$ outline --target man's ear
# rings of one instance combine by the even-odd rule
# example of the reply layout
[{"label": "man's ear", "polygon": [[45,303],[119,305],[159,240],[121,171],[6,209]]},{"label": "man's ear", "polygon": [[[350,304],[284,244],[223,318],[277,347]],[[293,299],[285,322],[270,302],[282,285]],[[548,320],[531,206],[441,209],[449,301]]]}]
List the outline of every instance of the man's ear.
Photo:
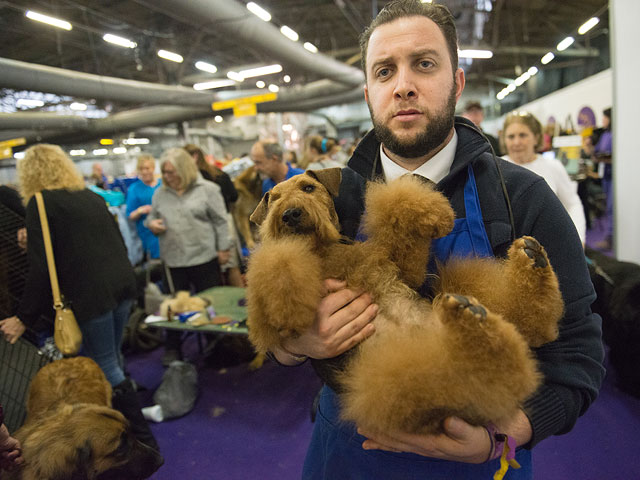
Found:
[{"label": "man's ear", "polygon": [[260,226],[266,217],[268,210],[269,192],[266,192],[262,198],[260,202],[250,217],[250,221],[254,223],[259,226]]},{"label": "man's ear", "polygon": [[322,184],[333,197],[337,197],[339,193],[341,178],[341,168],[337,167],[318,170],[307,170],[306,174],[314,178]]}]

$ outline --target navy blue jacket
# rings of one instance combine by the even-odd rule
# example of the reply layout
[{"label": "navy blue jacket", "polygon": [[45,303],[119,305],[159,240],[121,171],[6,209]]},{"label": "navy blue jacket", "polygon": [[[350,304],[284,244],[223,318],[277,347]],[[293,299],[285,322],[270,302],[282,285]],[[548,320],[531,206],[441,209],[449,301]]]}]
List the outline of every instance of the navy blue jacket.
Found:
[{"label": "navy blue jacket", "polygon": [[[559,339],[534,351],[546,380],[538,391],[525,402],[524,409],[533,427],[533,438],[527,446],[531,447],[548,436],[568,432],[596,398],[604,375],[603,361],[604,353],[601,337],[601,319],[590,307],[595,298],[580,240],[569,215],[543,178],[515,164],[497,158],[511,204],[513,215],[513,232],[498,170],[489,145],[468,120],[456,117],[457,148],[450,172],[436,187],[449,198],[457,218],[465,217],[463,191],[469,163],[473,166],[485,228],[495,256],[504,257],[513,239],[526,235],[534,236],[545,248],[559,280],[565,306],[565,315],[561,323]],[[371,131],[361,142],[344,170],[340,194],[335,202],[344,234],[354,238],[363,210],[363,197],[366,180],[382,175],[382,167],[377,159],[380,145]],[[322,379],[331,383],[321,362],[313,362]]]}]

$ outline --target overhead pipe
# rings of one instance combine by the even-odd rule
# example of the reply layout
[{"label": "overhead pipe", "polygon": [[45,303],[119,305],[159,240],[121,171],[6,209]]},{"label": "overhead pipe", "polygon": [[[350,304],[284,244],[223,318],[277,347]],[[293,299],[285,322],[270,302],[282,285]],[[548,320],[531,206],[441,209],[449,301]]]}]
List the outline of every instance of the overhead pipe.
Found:
[{"label": "overhead pipe", "polygon": [[190,0],[186,2],[179,0],[135,0],[140,4],[183,22],[195,32],[215,25],[215,32],[231,37],[238,43],[264,53],[287,65],[297,67],[305,71],[314,73],[322,78],[327,78],[346,85],[354,87],[364,83],[364,75],[362,71],[321,53],[313,53],[307,50],[300,44],[285,37],[274,24],[262,21],[247,10],[245,4],[234,0]]},{"label": "overhead pipe", "polygon": [[0,113],[0,130],[17,129],[31,129],[36,130],[50,128],[72,130],[82,130],[88,127],[89,120],[85,117],[73,115],[61,115],[54,113],[30,112],[16,112],[12,113]]}]

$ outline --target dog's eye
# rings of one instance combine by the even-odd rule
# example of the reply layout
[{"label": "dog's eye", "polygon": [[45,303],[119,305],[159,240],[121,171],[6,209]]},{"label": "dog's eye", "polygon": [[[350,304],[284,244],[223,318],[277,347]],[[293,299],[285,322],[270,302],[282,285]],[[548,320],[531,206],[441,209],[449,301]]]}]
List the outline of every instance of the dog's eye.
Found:
[{"label": "dog's eye", "polygon": [[302,190],[307,193],[310,193],[314,191],[315,190],[315,186],[310,184],[309,185],[305,185]]}]

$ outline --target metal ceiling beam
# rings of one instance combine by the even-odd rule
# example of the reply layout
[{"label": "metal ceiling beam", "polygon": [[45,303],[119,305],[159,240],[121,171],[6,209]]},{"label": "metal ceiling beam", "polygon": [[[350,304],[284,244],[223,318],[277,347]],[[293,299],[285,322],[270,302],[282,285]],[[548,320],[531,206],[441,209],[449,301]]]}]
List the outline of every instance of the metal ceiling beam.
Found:
[{"label": "metal ceiling beam", "polygon": [[303,48],[301,43],[292,41],[284,36],[274,24],[263,21],[248,11],[245,5],[235,0],[190,0],[186,2],[178,0],[135,0],[139,3],[184,22],[192,30],[206,29],[232,38],[238,42],[273,57],[284,63],[349,86],[358,86],[364,83],[364,75],[361,70],[347,65],[321,53],[312,53]]}]

